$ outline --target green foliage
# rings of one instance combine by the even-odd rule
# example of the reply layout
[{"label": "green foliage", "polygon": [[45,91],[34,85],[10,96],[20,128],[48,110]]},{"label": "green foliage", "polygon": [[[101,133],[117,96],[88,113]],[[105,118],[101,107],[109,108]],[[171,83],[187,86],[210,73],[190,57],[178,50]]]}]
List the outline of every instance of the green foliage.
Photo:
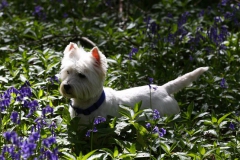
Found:
[{"label": "green foliage", "polygon": [[[32,159],[83,159],[189,159],[238,159],[240,155],[240,111],[239,103],[240,95],[240,61],[239,2],[230,0],[209,2],[205,0],[200,1],[186,0],[181,1],[173,0],[164,0],[157,2],[153,0],[143,1],[97,0],[81,1],[57,0],[28,2],[24,0],[12,1],[2,0],[0,4],[0,123],[0,159],[21,159],[25,158]],[[93,124],[83,126],[79,124],[80,118],[71,119],[68,110],[69,100],[62,97],[58,92],[59,82],[56,78],[60,70],[60,65],[63,50],[69,42],[77,43],[85,48],[90,49],[96,44],[108,59],[108,74],[105,85],[117,89],[123,89],[141,85],[149,85],[148,77],[154,78],[154,83],[161,85],[200,66],[209,66],[211,69],[189,87],[175,94],[182,112],[174,116],[156,118],[155,112],[150,109],[141,110],[141,101],[134,106],[119,106],[120,117],[108,117],[106,122],[96,125],[97,132],[91,132],[90,137],[85,136],[89,129],[93,129]],[[12,133],[12,137],[16,136],[21,143],[6,138],[6,133]],[[33,141],[31,136],[36,132],[40,135]],[[50,138],[55,138],[51,144],[46,144]],[[13,113],[18,115],[15,120]],[[28,148],[28,144],[33,146]],[[13,151],[17,155],[12,155]]]}]

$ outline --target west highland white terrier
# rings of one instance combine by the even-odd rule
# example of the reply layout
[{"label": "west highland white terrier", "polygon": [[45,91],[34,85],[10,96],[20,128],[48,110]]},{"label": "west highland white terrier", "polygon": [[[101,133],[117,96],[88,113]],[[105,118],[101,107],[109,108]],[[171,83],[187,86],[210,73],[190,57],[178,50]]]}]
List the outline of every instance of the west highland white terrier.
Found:
[{"label": "west highland white terrier", "polygon": [[[60,87],[60,92],[64,97],[71,98],[71,103],[69,109],[71,118],[77,116],[81,117],[81,123],[86,124],[92,122],[95,117],[100,116],[105,117],[108,115],[118,117],[119,115],[118,109],[120,104],[129,106],[133,106],[138,102],[142,101],[141,109],[150,108],[150,89],[148,85],[118,91],[108,88],[103,87],[107,70],[107,62],[106,58],[96,46],[90,52],[86,52],[82,47],[79,48],[75,43],[71,43],[64,49],[64,55],[61,66],[60,78],[62,81]],[[162,116],[165,115],[171,115],[179,113],[180,111],[177,101],[170,95],[189,85],[193,81],[197,79],[202,73],[208,70],[208,67],[201,67],[195,70],[165,84],[161,86],[151,85],[153,89],[155,87],[158,89],[151,90],[151,107],[158,110]]]}]

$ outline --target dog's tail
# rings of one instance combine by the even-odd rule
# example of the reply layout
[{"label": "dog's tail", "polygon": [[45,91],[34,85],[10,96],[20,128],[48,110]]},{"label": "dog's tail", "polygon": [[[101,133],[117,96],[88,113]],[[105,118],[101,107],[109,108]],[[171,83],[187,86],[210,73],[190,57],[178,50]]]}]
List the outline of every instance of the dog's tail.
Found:
[{"label": "dog's tail", "polygon": [[172,94],[179,91],[180,90],[189,85],[195,80],[203,73],[208,70],[209,67],[202,67],[195,69],[195,70],[184,75],[163,85],[162,87],[164,87],[168,93],[168,94]]}]

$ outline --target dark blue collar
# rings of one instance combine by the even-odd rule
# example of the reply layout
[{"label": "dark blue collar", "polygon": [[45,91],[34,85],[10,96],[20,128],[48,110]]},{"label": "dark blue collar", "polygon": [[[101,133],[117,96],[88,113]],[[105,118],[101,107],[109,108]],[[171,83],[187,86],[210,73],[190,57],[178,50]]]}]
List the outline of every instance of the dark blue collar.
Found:
[{"label": "dark blue collar", "polygon": [[70,105],[75,111],[76,112],[78,113],[76,114],[81,114],[88,115],[95,111],[96,110],[101,106],[105,99],[105,94],[104,89],[100,97],[96,103],[95,103],[91,106],[86,109],[81,109],[75,106],[73,106],[71,101],[70,100]]}]

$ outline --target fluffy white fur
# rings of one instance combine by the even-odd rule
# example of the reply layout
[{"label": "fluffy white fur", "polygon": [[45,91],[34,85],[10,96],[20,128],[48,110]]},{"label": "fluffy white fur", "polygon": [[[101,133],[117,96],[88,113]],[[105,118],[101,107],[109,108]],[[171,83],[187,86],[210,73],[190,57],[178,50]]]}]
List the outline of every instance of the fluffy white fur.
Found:
[{"label": "fluffy white fur", "polygon": [[[100,116],[105,117],[108,115],[114,116],[118,116],[118,110],[119,104],[124,104],[130,106],[134,106],[138,102],[142,101],[142,105],[141,109],[148,108],[150,107],[150,90],[148,85],[139,87],[132,88],[124,90],[118,91],[108,88],[103,88],[103,86],[106,75],[107,69],[107,63],[106,58],[96,46],[89,52],[87,52],[82,48],[71,42],[65,49],[61,67],[60,78],[62,82],[60,86],[60,93],[64,96],[72,99],[73,106],[78,107],[82,109],[86,109],[93,104],[98,100],[103,90],[105,91],[106,98],[101,106],[94,112],[87,116],[80,114],[81,119],[81,123],[87,124],[91,122],[95,117]],[[201,67],[180,77],[165,84],[161,86],[154,86],[158,88],[156,90],[152,89],[151,92],[151,96],[152,108],[158,110],[161,115],[170,115],[179,113],[180,110],[177,102],[171,95],[187,86],[193,81],[197,79],[202,73],[208,70],[208,67]],[[76,114],[73,108],[69,106],[70,114],[72,118],[76,116]]]}]

